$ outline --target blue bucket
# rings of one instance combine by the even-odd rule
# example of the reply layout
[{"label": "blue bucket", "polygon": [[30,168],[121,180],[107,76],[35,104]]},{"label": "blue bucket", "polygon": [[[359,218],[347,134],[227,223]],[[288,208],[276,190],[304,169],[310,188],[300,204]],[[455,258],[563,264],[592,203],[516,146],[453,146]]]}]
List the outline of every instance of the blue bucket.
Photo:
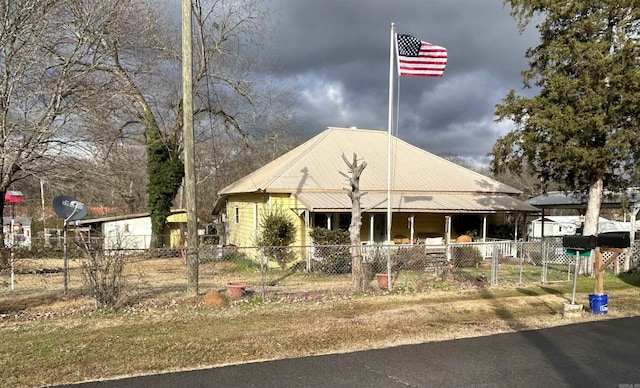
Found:
[{"label": "blue bucket", "polygon": [[597,294],[589,294],[589,300],[590,308],[593,314],[608,314],[608,295],[604,294],[601,295]]}]

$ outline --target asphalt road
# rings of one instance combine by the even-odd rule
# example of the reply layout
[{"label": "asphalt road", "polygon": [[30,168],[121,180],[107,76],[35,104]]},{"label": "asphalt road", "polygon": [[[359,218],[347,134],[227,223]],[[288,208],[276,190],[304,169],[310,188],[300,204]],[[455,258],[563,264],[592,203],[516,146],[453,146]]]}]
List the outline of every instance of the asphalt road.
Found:
[{"label": "asphalt road", "polygon": [[75,387],[246,387],[463,387],[474,386],[497,387],[593,387],[640,388],[640,317],[609,320],[513,333],[357,352],[227,366],[209,369],[86,383],[68,386]]}]

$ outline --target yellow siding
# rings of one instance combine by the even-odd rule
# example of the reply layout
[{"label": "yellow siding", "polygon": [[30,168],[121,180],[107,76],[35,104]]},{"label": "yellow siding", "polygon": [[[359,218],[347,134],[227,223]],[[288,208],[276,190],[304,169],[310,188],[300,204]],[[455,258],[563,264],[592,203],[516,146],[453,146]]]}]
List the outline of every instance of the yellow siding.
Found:
[{"label": "yellow siding", "polygon": [[[418,234],[436,235],[444,237],[445,231],[445,215],[441,214],[417,214],[415,218],[414,235],[416,238]],[[408,230],[405,225],[405,229]]]},{"label": "yellow siding", "polygon": [[[293,245],[305,245],[306,239],[304,216],[299,216],[291,208],[302,208],[303,206],[288,194],[272,194],[271,196],[263,194],[245,194],[231,196],[227,203],[229,243],[238,246],[247,247],[256,245],[256,239],[259,234],[259,229],[260,217],[268,212],[270,205],[274,207],[279,206],[287,212],[296,226],[296,240]],[[236,207],[238,210],[238,221],[236,224]]]},{"label": "yellow siding", "polygon": [[[279,207],[286,211],[296,226],[296,239],[292,246],[305,246],[311,244],[311,240],[308,236],[308,231],[305,224],[304,207],[297,199],[289,194],[243,194],[230,196],[227,203],[228,234],[229,238],[228,243],[242,247],[251,247],[256,246],[256,240],[260,233],[259,226],[261,217],[269,211],[270,206]],[[414,239],[424,236],[445,236],[445,214],[419,213],[415,215],[414,234]],[[409,213],[394,213],[392,223],[392,236],[402,235],[409,239],[411,233],[408,222]],[[370,235],[370,213],[365,213],[362,218],[361,237],[361,242],[368,242]],[[500,215],[489,215],[487,223],[498,222],[504,217]],[[386,236],[386,224],[380,226],[376,225],[378,229],[382,227]],[[236,223],[235,209],[238,208],[238,223]],[[457,238],[456,232],[452,230],[452,238]],[[387,214],[378,219],[383,223]],[[478,230],[481,230],[481,225],[478,225]]]},{"label": "yellow siding", "polygon": [[186,241],[182,241],[181,236],[181,231],[179,227],[175,227],[177,228],[170,228],[169,232],[170,234],[170,246],[171,248],[175,248],[180,247],[185,245]]}]

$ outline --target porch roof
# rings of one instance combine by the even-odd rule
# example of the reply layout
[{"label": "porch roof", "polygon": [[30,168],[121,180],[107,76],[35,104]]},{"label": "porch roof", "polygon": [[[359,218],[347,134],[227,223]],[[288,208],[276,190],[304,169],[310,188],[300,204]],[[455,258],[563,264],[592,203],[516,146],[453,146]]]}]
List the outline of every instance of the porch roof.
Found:
[{"label": "porch roof", "polygon": [[[537,208],[506,194],[495,193],[391,193],[392,212],[470,213],[494,213],[503,211],[510,212],[538,212]],[[346,192],[302,192],[293,194],[308,209],[315,212],[330,212],[351,211],[351,201]],[[361,199],[361,207],[363,212],[383,212],[387,210],[387,193],[365,193]]]}]

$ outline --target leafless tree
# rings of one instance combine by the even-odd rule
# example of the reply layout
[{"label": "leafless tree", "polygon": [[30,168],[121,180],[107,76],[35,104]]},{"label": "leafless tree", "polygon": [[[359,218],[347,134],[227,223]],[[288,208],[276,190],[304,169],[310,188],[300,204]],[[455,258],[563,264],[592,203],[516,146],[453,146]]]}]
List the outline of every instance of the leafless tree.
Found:
[{"label": "leafless tree", "polygon": [[343,160],[347,165],[349,174],[341,173],[349,182],[349,188],[345,189],[351,200],[352,204],[351,224],[349,228],[351,244],[352,266],[352,286],[355,291],[362,292],[366,291],[366,286],[368,279],[365,269],[362,253],[362,248],[360,236],[360,232],[362,224],[361,202],[360,181],[360,176],[367,165],[366,160],[359,164],[358,163],[357,155],[354,153],[352,162],[349,161],[346,156],[342,155]]},{"label": "leafless tree", "polygon": [[[133,128],[144,134],[146,145],[146,159],[149,182],[147,193],[150,197],[157,194],[156,186],[165,187],[179,183],[183,169],[180,164],[182,125],[181,94],[179,78],[180,61],[177,23],[159,11],[155,2],[147,0],[106,0],[99,2],[75,1],[73,10],[79,39],[86,39],[95,43],[96,54],[93,62],[87,62],[85,66],[95,68],[95,74],[112,79],[119,89],[118,96],[103,107],[109,107],[108,115],[114,128],[119,128],[117,135],[129,136]],[[223,135],[232,141],[251,145],[251,138],[263,124],[259,121],[272,111],[273,89],[251,77],[256,62],[247,50],[255,50],[257,39],[264,35],[266,11],[263,7],[264,2],[256,0],[226,0],[208,1],[194,0],[192,4],[194,19],[194,64],[193,75],[196,124],[199,133],[212,134],[208,142],[224,145]],[[164,221],[167,216],[150,205],[163,201],[165,214],[179,187],[173,187],[173,191],[163,189],[163,198],[148,198],[149,209],[157,222]],[[165,177],[167,163],[173,164],[171,180],[158,183],[154,177]],[[161,151],[167,154],[158,161],[153,158]],[[200,177],[206,179],[210,170]]]},{"label": "leafless tree", "polygon": [[[149,183],[148,144],[156,139],[174,161],[180,161],[182,126],[181,109],[179,24],[164,5],[151,0],[112,0],[94,1],[72,0],[26,0],[0,3],[0,15],[3,19],[0,29],[0,128],[2,132],[0,178],[0,195],[17,182],[30,176],[45,182],[49,190],[81,195],[85,202],[116,205],[130,211],[137,211],[149,198],[143,187]],[[216,199],[211,197],[220,188],[290,148],[287,132],[286,98],[277,85],[271,85],[253,76],[259,64],[254,54],[260,39],[268,35],[263,22],[268,14],[261,0],[197,1],[193,1],[195,54],[194,73],[197,143],[199,191],[204,209]]]},{"label": "leafless tree", "polygon": [[75,130],[79,121],[79,114],[95,101],[94,97],[102,91],[104,84],[95,79],[91,88],[87,88],[88,77],[92,70],[92,66],[79,66],[78,62],[92,55],[92,47],[83,40],[74,39],[66,27],[69,21],[66,0],[24,0],[20,1],[4,1],[0,3],[0,137],[0,194],[3,198],[0,209],[4,209],[4,193],[19,181],[33,175],[56,173],[61,155],[74,154],[74,148],[83,141]]}]

